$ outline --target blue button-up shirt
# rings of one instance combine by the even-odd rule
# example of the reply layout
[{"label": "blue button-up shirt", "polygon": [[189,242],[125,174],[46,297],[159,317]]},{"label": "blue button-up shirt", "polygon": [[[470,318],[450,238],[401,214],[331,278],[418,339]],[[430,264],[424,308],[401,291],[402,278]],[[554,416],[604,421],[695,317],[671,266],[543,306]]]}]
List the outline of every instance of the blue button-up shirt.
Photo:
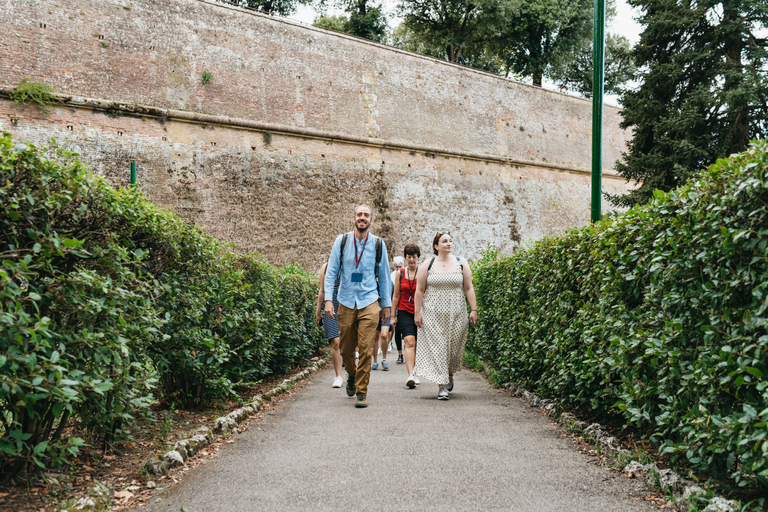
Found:
[{"label": "blue button-up shirt", "polygon": [[[362,309],[379,299],[379,291],[381,295],[381,308],[391,307],[392,285],[389,269],[386,245],[382,239],[382,254],[378,272],[379,288],[378,293],[375,275],[376,251],[375,246],[376,236],[369,233],[367,241],[358,241],[353,232],[348,236],[347,246],[344,252],[340,284],[337,298],[339,303],[350,309]],[[332,300],[334,285],[340,266],[341,242],[343,235],[339,235],[333,245],[328,264],[325,277],[325,300]],[[362,272],[362,282],[352,282],[352,272]],[[356,270],[355,261],[355,243],[357,247],[357,254],[362,254]]]}]

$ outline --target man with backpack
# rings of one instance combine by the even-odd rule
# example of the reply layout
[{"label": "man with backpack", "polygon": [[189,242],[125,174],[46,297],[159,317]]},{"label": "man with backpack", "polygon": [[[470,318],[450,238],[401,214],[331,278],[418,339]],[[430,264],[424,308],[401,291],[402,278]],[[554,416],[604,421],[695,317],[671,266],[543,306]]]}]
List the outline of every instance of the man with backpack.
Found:
[{"label": "man with backpack", "polygon": [[[354,232],[337,236],[332,248],[325,277],[325,314],[331,318],[335,318],[332,300],[332,292],[337,275],[341,275],[337,298],[339,303],[338,316],[341,355],[348,374],[346,389],[348,396],[358,395],[355,406],[359,408],[367,407],[367,389],[370,378],[371,363],[380,315],[383,323],[387,323],[390,317],[392,289],[386,245],[382,240],[368,231],[373,221],[371,208],[366,205],[360,205],[355,209]],[[355,362],[356,347],[360,358]]]}]

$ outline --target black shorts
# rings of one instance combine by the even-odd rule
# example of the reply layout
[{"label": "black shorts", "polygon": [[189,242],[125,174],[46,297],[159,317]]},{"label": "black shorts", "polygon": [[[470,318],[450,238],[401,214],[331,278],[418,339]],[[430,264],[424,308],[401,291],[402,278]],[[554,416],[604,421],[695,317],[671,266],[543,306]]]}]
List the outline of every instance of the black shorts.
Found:
[{"label": "black shorts", "polygon": [[[382,330],[382,321],[381,312],[379,320],[376,331],[380,331]],[[391,314],[390,317],[387,322],[387,323],[383,325],[384,327],[388,327],[388,329],[391,325]]]},{"label": "black shorts", "polygon": [[397,311],[397,322],[395,335],[400,337],[401,339],[407,336],[417,336],[417,328],[414,321],[414,314],[403,311]]}]

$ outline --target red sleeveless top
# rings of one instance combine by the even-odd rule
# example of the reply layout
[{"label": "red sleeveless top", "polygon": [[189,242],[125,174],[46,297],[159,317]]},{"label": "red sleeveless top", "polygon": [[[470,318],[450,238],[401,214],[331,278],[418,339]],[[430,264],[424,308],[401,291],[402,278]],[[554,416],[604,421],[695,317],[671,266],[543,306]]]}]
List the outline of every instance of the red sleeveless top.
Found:
[{"label": "red sleeveless top", "polygon": [[406,312],[414,315],[414,305],[416,286],[416,277],[414,273],[411,280],[406,277],[406,269],[402,268],[400,271],[400,301],[397,307],[397,310]]}]

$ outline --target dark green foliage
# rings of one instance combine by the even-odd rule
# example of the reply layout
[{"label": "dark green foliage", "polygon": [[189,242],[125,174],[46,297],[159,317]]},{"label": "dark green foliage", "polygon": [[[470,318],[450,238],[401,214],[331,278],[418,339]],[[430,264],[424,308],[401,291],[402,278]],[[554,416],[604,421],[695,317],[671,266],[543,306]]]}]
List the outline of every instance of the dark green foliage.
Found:
[{"label": "dark green foliage", "polygon": [[593,1],[589,0],[523,0],[518,13],[505,19],[499,37],[494,39],[494,44],[501,60],[505,63],[505,69],[525,77],[531,77],[534,85],[541,86],[543,78],[553,66],[570,61],[579,50],[588,44],[592,34]]},{"label": "dark green foliage", "polygon": [[[321,15],[314,20],[313,24],[319,27],[339,31],[381,43],[386,39],[387,25],[386,17],[380,5],[373,5],[367,0],[340,0],[333,3],[345,9],[349,16],[331,16]],[[321,7],[325,7],[325,3],[321,2]]]},{"label": "dark green foliage", "polygon": [[0,336],[0,462],[6,475],[28,470],[28,463],[59,465],[67,455],[76,453],[81,439],[62,439],[61,434],[70,417],[80,417],[82,424],[108,442],[121,435],[121,426],[150,403],[154,379],[142,347],[157,341],[160,323],[152,303],[162,290],[141,278],[142,251],[132,251],[120,243],[122,208],[129,208],[133,198],[123,191],[112,192],[101,182],[87,180],[83,166],[69,153],[51,147],[61,165],[45,159],[41,149],[23,144],[14,146],[7,133],[0,140],[0,225],[1,289]]},{"label": "dark green foliage", "polygon": [[[549,76],[562,87],[579,93],[585,97],[591,98],[593,93],[593,50],[592,39],[584,41],[584,45],[552,67]],[[631,55],[631,47],[629,42],[624,36],[616,36],[609,33],[606,37],[604,76],[604,93],[609,94],[619,94],[623,92],[625,83],[633,78],[637,70]]]},{"label": "dark green foliage", "polygon": [[313,25],[322,28],[332,30],[339,32],[349,32],[349,21],[348,17],[337,15],[328,16],[326,15],[320,15],[313,20]]},{"label": "dark green foliage", "polygon": [[400,4],[400,12],[404,19],[404,25],[428,48],[441,48],[441,56],[450,62],[467,63],[467,56],[472,60],[485,60],[478,57],[484,53],[488,41],[496,36],[500,27],[508,16],[517,11],[520,2],[516,0],[481,0],[477,1],[455,0],[403,0]]},{"label": "dark green foliage", "polygon": [[699,173],[705,165],[727,155],[745,150],[750,139],[764,137],[768,132],[768,80],[766,70],[767,44],[759,29],[768,25],[768,3],[744,0],[705,1],[630,0],[630,4],[643,12],[640,21],[644,29],[632,55],[641,71],[639,79],[642,85],[623,94],[623,128],[631,128],[633,135],[623,162],[617,162],[617,170],[625,179],[638,181],[642,186],[626,195],[611,197],[615,204],[627,206],[647,202],[656,188],[667,192]]},{"label": "dark green foliage", "polygon": [[383,42],[385,38],[387,29],[387,23],[386,18],[380,6],[371,7],[365,8],[365,2],[358,2],[359,8],[350,11],[349,22],[349,28],[347,32],[353,35],[378,42]]},{"label": "dark green foliage", "polygon": [[469,347],[506,377],[536,389],[539,394],[606,415],[620,415],[660,445],[661,452],[672,454],[684,463],[717,478],[731,478],[741,486],[758,479],[764,486],[768,472],[768,239],[768,144],[760,141],[748,152],[716,163],[694,181],[670,193],[658,192],[651,203],[556,239],[541,240],[531,249],[505,258],[490,250],[478,264],[474,274],[481,322],[469,341]]},{"label": "dark green foliage", "polygon": [[[419,35],[402,23],[389,34],[389,44],[402,49],[441,59],[448,59],[445,47],[431,46]],[[471,45],[464,49],[457,63],[466,66],[497,74],[503,74],[503,65],[494,54],[488,51],[485,45]]]},{"label": "dark green foliage", "polygon": [[72,421],[106,446],[129,435],[128,426],[154,402],[153,391],[158,384],[164,398],[180,404],[194,404],[206,398],[231,394],[234,384],[257,381],[272,372],[283,372],[315,352],[326,340],[314,324],[317,279],[294,266],[279,270],[255,257],[235,254],[173,214],[158,210],[142,195],[126,189],[114,190],[101,178],[88,176],[73,154],[56,149],[14,144],[6,133],[0,140],[0,280],[0,327],[4,335],[0,337],[0,463],[6,476],[28,470],[30,462],[42,467],[59,465],[83,443],[79,438],[62,439],[62,430]]},{"label": "dark green foliage", "polygon": [[271,14],[276,14],[282,16],[288,16],[296,12],[298,5],[309,3],[309,0],[242,0],[239,2],[235,2]]}]

